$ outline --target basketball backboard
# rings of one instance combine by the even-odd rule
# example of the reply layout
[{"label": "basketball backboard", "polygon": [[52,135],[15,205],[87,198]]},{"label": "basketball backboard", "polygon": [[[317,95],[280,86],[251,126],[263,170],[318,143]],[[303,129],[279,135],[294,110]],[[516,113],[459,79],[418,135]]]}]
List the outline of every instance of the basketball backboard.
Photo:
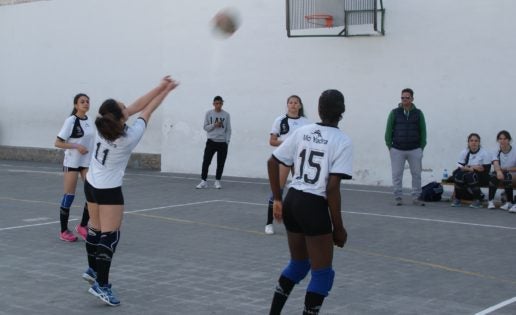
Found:
[{"label": "basketball backboard", "polygon": [[313,37],[342,36],[346,37],[353,36],[381,36],[385,34],[384,27],[384,20],[385,10],[383,7],[383,0],[286,0],[286,15],[287,33],[288,37]]}]

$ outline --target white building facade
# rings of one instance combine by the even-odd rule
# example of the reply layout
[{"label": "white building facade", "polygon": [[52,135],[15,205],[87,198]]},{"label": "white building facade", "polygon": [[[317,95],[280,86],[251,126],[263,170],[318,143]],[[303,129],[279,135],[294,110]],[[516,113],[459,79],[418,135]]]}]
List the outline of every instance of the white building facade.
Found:
[{"label": "white building facade", "polygon": [[[346,112],[339,126],[354,140],[354,183],[386,186],[391,185],[390,159],[384,141],[385,126],[388,114],[399,102],[401,89],[409,87],[415,91],[415,104],[425,113],[428,136],[423,162],[423,183],[440,179],[443,169],[452,170],[470,132],[480,133],[484,147],[495,148],[497,131],[504,129],[516,135],[513,92],[516,75],[515,1],[507,0],[397,0],[385,1],[385,36],[363,37],[287,38],[284,0],[215,0],[199,1],[177,0],[52,0],[0,6],[0,146],[51,148],[62,123],[72,110],[74,94],[84,92],[91,97],[90,116],[94,118],[102,100],[115,97],[127,104],[156,84],[163,75],[170,74],[181,83],[152,118],[146,135],[135,151],[145,153],[161,154],[161,168],[163,172],[199,173],[206,136],[202,128],[204,113],[209,110],[214,96],[221,95],[225,100],[224,109],[231,114],[233,133],[224,175],[266,178],[266,161],[272,149],[267,143],[273,119],[286,111],[286,98],[295,93],[302,98],[308,118],[317,122],[317,100],[323,90],[332,88],[341,90],[346,98]],[[240,29],[227,40],[213,35],[209,20],[223,7],[231,7],[239,12],[242,22]],[[215,163],[211,164],[210,175],[214,174]],[[11,4],[17,1],[1,1],[0,4]]]}]

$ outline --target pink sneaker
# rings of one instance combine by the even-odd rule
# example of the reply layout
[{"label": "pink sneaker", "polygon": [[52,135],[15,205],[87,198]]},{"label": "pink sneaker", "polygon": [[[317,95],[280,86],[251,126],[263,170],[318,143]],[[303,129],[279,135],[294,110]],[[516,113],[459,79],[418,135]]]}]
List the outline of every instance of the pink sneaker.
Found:
[{"label": "pink sneaker", "polygon": [[87,232],[88,232],[87,227],[82,226],[79,224],[77,224],[75,228],[75,231],[80,235],[83,240],[86,240]]},{"label": "pink sneaker", "polygon": [[77,237],[71,232],[69,230],[63,231],[65,232],[60,233],[60,239],[67,242],[73,242],[77,241]]}]

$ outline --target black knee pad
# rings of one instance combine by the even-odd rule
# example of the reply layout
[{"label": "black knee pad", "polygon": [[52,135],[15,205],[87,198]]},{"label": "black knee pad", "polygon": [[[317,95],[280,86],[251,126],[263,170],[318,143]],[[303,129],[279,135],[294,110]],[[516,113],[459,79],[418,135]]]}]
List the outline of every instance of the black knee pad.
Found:
[{"label": "black knee pad", "polygon": [[101,232],[90,227],[88,227],[88,232],[86,238],[86,243],[92,245],[96,246],[99,243],[101,235]]},{"label": "black knee pad", "polygon": [[464,178],[465,172],[459,169],[458,169],[453,173],[454,179],[454,183],[455,183],[460,186],[463,184],[464,184]]},{"label": "black knee pad", "polygon": [[512,174],[509,172],[505,172],[504,174],[504,178],[503,185],[504,183],[504,188],[512,188]]},{"label": "black knee pad", "polygon": [[496,174],[494,174],[490,176],[489,182],[489,186],[494,187],[498,187],[499,183],[499,181],[497,177],[496,178]]},{"label": "black knee pad", "polygon": [[111,261],[111,259],[116,250],[117,245],[119,241],[120,236],[120,232],[118,229],[117,231],[107,232],[101,232],[100,239],[97,248],[97,258],[102,260]]},{"label": "black knee pad", "polygon": [[467,185],[471,187],[471,186],[475,186],[479,184],[479,179],[477,173],[473,172],[474,173],[468,173],[464,175],[464,181]]}]

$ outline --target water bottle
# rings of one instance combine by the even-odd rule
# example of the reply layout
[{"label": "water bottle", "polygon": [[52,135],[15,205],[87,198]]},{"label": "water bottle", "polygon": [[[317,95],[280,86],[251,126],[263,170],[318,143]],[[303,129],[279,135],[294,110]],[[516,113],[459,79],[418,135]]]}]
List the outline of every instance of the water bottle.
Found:
[{"label": "water bottle", "polygon": [[445,182],[448,178],[448,173],[447,169],[444,169],[443,174],[443,178],[442,178]]}]

